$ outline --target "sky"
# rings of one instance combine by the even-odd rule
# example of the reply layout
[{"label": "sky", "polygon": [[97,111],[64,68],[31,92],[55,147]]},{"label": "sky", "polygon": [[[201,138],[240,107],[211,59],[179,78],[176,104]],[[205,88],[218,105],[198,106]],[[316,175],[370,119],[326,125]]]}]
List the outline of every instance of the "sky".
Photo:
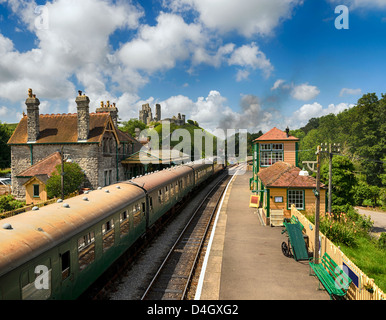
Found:
[{"label": "sky", "polygon": [[102,101],[115,102],[119,110],[119,118],[123,121],[138,117],[142,104],[149,103],[155,114],[155,103],[161,104],[163,119],[182,113],[210,132],[220,129],[246,129],[250,132],[267,131],[274,127],[296,129],[305,125],[310,118],[343,111],[354,106],[363,94],[374,92],[379,96],[385,92],[386,62],[386,0],[150,0],[146,1],[102,0],[62,0],[50,1],[0,0],[0,122],[18,123],[24,111],[28,88],[32,88],[40,102],[40,114],[76,113],[75,99],[80,89],[90,98],[90,111],[94,112]]}]

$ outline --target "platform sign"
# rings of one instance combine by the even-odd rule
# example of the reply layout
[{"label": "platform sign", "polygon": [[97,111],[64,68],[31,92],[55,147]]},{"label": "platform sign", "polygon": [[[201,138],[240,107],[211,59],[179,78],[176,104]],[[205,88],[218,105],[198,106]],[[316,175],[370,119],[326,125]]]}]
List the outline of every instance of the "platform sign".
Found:
[{"label": "platform sign", "polygon": [[348,263],[343,262],[343,270],[356,286],[358,289],[359,287],[359,278],[357,274],[352,270],[349,268]]},{"label": "platform sign", "polygon": [[259,196],[257,195],[251,195],[250,198],[250,202],[249,207],[256,207],[257,209],[259,201]]}]

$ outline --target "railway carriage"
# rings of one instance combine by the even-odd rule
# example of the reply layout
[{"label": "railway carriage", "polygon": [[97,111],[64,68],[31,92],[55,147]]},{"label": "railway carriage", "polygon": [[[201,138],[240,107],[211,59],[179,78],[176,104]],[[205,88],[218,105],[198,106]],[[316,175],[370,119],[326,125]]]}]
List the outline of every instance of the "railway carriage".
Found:
[{"label": "railway carriage", "polygon": [[127,250],[160,218],[178,202],[188,195],[190,191],[216,172],[219,167],[215,164],[193,163],[167,169],[128,181],[122,182],[92,191],[87,194],[82,195],[29,212],[4,219],[0,223],[0,299],[73,299],[78,297],[118,258]]}]

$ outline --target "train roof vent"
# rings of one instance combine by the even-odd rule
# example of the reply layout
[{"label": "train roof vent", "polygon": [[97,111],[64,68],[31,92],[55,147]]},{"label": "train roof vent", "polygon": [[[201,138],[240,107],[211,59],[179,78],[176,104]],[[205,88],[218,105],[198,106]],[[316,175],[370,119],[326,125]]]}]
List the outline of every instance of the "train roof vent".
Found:
[{"label": "train roof vent", "polygon": [[82,198],[84,201],[88,201],[88,197],[84,197]]},{"label": "train roof vent", "polygon": [[70,208],[70,205],[67,203],[63,203],[62,207],[63,206],[65,208]]},{"label": "train roof vent", "polygon": [[11,224],[7,223],[3,224],[2,228],[8,230],[12,230],[13,228]]},{"label": "train roof vent", "polygon": [[39,209],[39,207],[35,206],[31,209],[34,211],[40,210]]},{"label": "train roof vent", "polygon": [[62,199],[58,199],[57,202],[58,203],[64,202],[63,201]]},{"label": "train roof vent", "polygon": [[117,189],[121,189],[121,187],[120,186],[116,186]]}]

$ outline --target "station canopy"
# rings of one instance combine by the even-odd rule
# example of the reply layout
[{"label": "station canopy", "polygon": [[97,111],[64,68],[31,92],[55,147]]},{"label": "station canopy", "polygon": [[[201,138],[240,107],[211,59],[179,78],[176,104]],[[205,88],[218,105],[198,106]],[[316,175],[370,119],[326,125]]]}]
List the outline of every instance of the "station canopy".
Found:
[{"label": "station canopy", "polygon": [[190,155],[184,153],[178,150],[171,149],[149,150],[142,150],[141,150],[131,155],[125,159],[121,161],[124,164],[141,164],[145,165],[150,164],[179,164],[183,162],[187,162],[190,161]]}]

